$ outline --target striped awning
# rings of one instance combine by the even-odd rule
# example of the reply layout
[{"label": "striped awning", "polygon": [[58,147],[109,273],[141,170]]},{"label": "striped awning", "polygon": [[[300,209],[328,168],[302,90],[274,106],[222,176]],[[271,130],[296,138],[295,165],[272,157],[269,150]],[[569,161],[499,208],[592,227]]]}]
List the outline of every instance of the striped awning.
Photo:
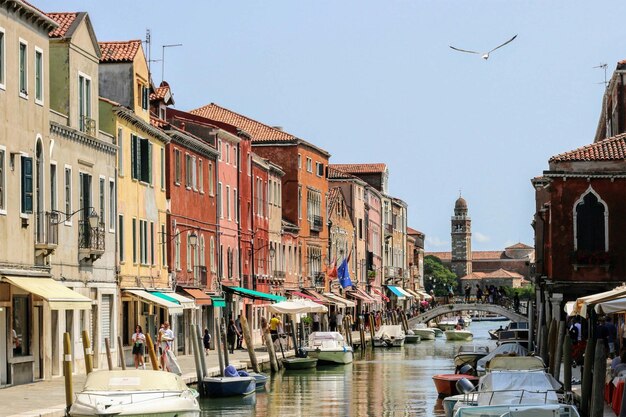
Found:
[{"label": "striped awning", "polygon": [[320,304],[324,304],[324,301],[313,296],[302,292],[296,291],[290,291],[291,295],[297,297],[308,299]]},{"label": "striped awning", "polygon": [[351,291],[347,291],[346,294],[347,296],[355,299],[362,302],[362,303],[369,304],[376,303],[376,300],[371,297],[364,292],[364,291],[357,288],[355,288]]},{"label": "striped awning", "polygon": [[174,299],[170,297],[159,296],[154,292],[149,292],[144,290],[134,289],[127,289],[123,292],[133,295],[146,301],[150,303],[155,304],[159,306],[168,310],[169,314],[183,314],[183,307]]},{"label": "striped awning", "polygon": [[286,297],[279,296],[272,294],[262,292],[240,287],[228,286],[224,285],[223,290],[227,292],[234,293],[243,297],[254,299],[257,299],[273,301],[275,302],[286,301]]},{"label": "striped awning", "polygon": [[351,308],[357,306],[354,302],[333,293],[324,293],[323,295],[327,298],[333,301],[340,307],[347,307]]},{"label": "striped awning", "polygon": [[383,301],[388,302],[390,301],[389,297],[386,296],[383,292],[376,288],[372,288],[372,291],[379,296],[380,296]]}]

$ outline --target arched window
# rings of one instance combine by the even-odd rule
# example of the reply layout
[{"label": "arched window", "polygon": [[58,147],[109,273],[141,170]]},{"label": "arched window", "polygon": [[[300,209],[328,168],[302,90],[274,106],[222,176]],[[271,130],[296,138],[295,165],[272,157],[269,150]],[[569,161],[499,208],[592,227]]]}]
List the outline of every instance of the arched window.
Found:
[{"label": "arched window", "polygon": [[605,203],[591,187],[586,192],[575,204],[574,210],[575,248],[578,251],[589,251],[593,252],[602,251],[608,251],[608,208]]},{"label": "arched window", "polygon": [[176,238],[175,245],[175,269],[179,271],[181,268],[181,255],[180,251],[181,249],[180,244],[181,246],[180,235],[178,229],[176,229],[175,234]]},{"label": "arched window", "polygon": [[215,245],[214,238],[212,235],[210,238],[209,257],[210,255],[210,268],[211,272],[215,272],[216,271],[215,266]]}]

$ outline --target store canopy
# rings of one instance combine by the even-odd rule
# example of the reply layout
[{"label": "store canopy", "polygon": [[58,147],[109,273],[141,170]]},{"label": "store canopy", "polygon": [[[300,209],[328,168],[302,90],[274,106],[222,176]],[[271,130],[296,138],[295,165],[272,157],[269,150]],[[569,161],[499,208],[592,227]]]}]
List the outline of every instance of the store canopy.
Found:
[{"label": "store canopy", "polygon": [[424,291],[418,290],[417,291],[413,291],[421,298],[419,299],[429,300],[433,298],[431,295]]},{"label": "store canopy", "polygon": [[361,289],[356,288],[352,287],[355,288],[351,291],[346,292],[346,295],[362,302],[362,303],[369,304],[375,303],[376,301],[375,299],[371,297]]},{"label": "store canopy", "polygon": [[49,304],[52,310],[87,310],[91,309],[92,303],[91,299],[65,286],[51,278],[17,277],[9,277],[3,276],[2,281],[7,282],[28,292],[36,295],[46,300]]},{"label": "store canopy", "polygon": [[217,296],[211,296],[211,300],[214,307],[218,307],[222,308],[226,307],[226,303],[224,298]]},{"label": "store canopy", "polygon": [[423,298],[421,296],[414,291],[408,288],[404,288],[404,292],[405,291],[410,294],[413,298],[419,299]]},{"label": "store canopy", "polygon": [[621,286],[614,289],[613,290],[578,298],[574,307],[571,315],[579,315],[585,318],[589,317],[588,316],[588,306],[615,299],[619,298],[626,297],[626,286]]},{"label": "store canopy", "polygon": [[400,292],[400,287],[393,286],[391,285],[387,285],[387,287],[392,293],[394,295],[399,299],[397,300],[404,300],[406,297],[405,293],[401,291]]},{"label": "store canopy", "polygon": [[161,295],[157,295],[157,292],[150,292],[143,290],[132,290],[128,289],[123,292],[128,293],[164,308],[168,309],[169,314],[183,314],[183,307],[173,298],[165,296],[160,292]]},{"label": "store canopy", "polygon": [[202,290],[194,288],[182,288],[185,292],[195,299],[195,304],[199,306],[204,305],[211,305],[211,297],[202,291]]},{"label": "store canopy", "polygon": [[304,289],[302,292],[309,295],[313,297],[320,302],[324,304],[334,304],[334,302],[328,299],[321,294],[311,289]]},{"label": "store canopy", "polygon": [[296,291],[290,291],[291,295],[297,297],[304,298],[320,304],[323,304],[324,302],[323,300],[316,298],[313,296],[302,292]]},{"label": "store canopy", "polygon": [[179,303],[183,308],[184,309],[196,309],[197,307],[195,302],[194,299],[189,298],[174,292],[159,292],[159,294],[162,294],[167,296],[173,299]]},{"label": "store canopy", "polygon": [[239,287],[233,287],[224,285],[223,288],[224,291],[236,294],[246,298],[266,300],[277,302],[286,301],[286,298],[281,296],[276,295],[257,291],[245,288]]},{"label": "store canopy", "polygon": [[327,307],[320,304],[307,299],[302,300],[294,300],[284,301],[273,304],[268,307],[269,311],[273,313],[286,314],[301,314],[314,313],[316,312],[321,313],[325,313],[329,310]]},{"label": "store canopy", "polygon": [[602,302],[595,305],[595,309],[596,313],[601,314],[621,313],[626,312],[626,297],[622,297],[608,301]]},{"label": "store canopy", "polygon": [[352,301],[346,299],[340,296],[333,293],[324,293],[323,295],[327,298],[334,302],[340,307],[346,307],[351,308],[356,306],[356,304]]},{"label": "store canopy", "polygon": [[381,297],[383,301],[388,302],[390,301],[389,297],[386,296],[383,292],[376,288],[372,288],[372,290],[373,292]]}]

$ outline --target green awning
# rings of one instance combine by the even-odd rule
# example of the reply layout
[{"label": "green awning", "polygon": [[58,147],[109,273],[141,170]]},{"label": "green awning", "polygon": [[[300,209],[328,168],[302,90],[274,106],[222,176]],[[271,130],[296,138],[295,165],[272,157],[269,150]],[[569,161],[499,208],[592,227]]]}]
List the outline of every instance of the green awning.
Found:
[{"label": "green awning", "polygon": [[267,300],[277,302],[286,301],[286,297],[278,296],[273,294],[265,293],[241,287],[237,287],[223,286],[223,290],[229,292],[237,294],[243,297],[255,299]]},{"label": "green awning", "polygon": [[150,291],[150,293],[172,303],[180,305],[180,302],[174,298],[165,294],[161,292],[155,291]]},{"label": "green awning", "polygon": [[226,302],[224,298],[220,297],[211,297],[212,303],[214,307],[226,307]]}]

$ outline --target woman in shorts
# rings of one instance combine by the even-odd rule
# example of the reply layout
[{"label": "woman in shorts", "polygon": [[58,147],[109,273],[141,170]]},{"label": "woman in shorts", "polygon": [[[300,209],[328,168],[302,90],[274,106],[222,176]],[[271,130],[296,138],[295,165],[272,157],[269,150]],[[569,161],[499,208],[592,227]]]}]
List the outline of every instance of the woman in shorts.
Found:
[{"label": "woman in shorts", "polygon": [[133,342],[132,352],[134,359],[135,368],[138,369],[140,365],[145,370],[144,356],[145,352],[145,344],[146,340],[145,336],[142,331],[142,327],[139,325],[137,325],[135,331],[132,336],[132,344]]}]

